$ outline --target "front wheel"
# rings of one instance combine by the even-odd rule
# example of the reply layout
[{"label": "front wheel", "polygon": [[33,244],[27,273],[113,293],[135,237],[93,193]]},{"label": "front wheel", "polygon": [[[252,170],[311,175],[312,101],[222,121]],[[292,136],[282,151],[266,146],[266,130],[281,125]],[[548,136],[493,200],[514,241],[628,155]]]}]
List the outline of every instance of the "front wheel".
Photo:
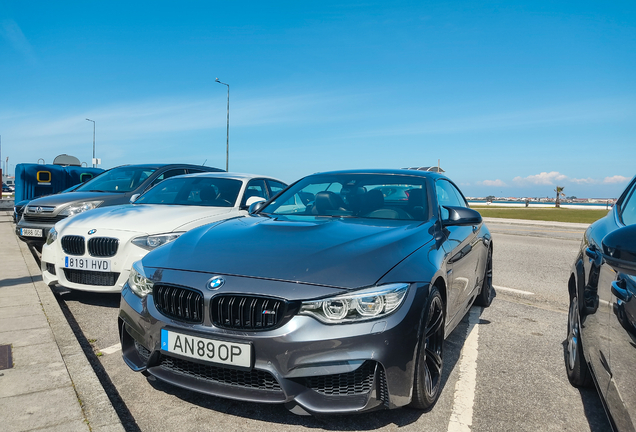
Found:
[{"label": "front wheel", "polygon": [[574,295],[571,299],[568,317],[568,330],[565,353],[565,361],[568,378],[571,384],[576,387],[590,387],[593,383],[589,369],[584,357],[581,343],[580,326],[578,298]]},{"label": "front wheel", "polygon": [[430,410],[436,402],[441,392],[441,383],[443,364],[444,325],[445,319],[443,301],[439,291],[436,287],[432,287],[427,300],[424,330],[418,352],[414,381],[413,396],[410,406],[417,409]]},{"label": "front wheel", "polygon": [[480,292],[476,298],[474,302],[475,305],[485,307],[490,307],[492,300],[492,248],[489,248],[488,253],[484,276]]}]

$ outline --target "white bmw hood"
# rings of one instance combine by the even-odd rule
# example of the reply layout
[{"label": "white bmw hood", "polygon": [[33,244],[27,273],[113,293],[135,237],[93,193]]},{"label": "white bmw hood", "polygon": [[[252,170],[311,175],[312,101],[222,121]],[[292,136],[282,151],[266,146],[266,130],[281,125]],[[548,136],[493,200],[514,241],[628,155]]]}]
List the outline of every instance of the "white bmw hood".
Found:
[{"label": "white bmw hood", "polygon": [[129,205],[116,206],[94,209],[63,220],[56,225],[56,229],[62,230],[68,226],[74,229],[96,229],[137,232],[151,234],[163,233],[175,231],[186,231],[192,228],[226,218],[242,215],[247,213],[236,208],[190,206],[129,204]]}]

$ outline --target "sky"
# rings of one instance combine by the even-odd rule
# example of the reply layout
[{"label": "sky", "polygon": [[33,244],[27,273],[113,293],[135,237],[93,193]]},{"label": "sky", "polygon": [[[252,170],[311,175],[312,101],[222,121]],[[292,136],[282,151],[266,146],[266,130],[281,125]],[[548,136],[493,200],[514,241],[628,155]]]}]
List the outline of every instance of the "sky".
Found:
[{"label": "sky", "polygon": [[95,120],[97,156],[105,169],[124,164],[183,162],[225,168],[227,87],[214,81],[216,77],[230,85],[229,171],[271,175],[289,183],[314,172],[345,169],[390,168],[439,165],[467,196],[553,197],[556,186],[563,186],[566,196],[616,198],[636,172],[636,1],[400,1],[334,2],[330,1],[68,2],[0,0],[0,133],[3,167],[13,173],[17,163],[51,163],[57,154],[70,154],[91,165],[93,126],[86,118]]}]

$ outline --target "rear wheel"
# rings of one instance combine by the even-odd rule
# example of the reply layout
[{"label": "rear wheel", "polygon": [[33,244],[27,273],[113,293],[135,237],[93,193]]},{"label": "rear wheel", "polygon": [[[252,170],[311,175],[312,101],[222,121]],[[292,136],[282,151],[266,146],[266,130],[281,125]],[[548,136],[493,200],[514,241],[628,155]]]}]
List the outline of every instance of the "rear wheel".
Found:
[{"label": "rear wheel", "polygon": [[474,302],[475,305],[485,307],[490,307],[492,300],[492,248],[489,248],[488,253],[484,276],[480,292],[476,298]]},{"label": "rear wheel", "polygon": [[431,409],[439,397],[441,390],[441,382],[443,362],[444,323],[445,319],[443,302],[439,291],[436,287],[432,287],[427,300],[424,330],[418,353],[414,380],[413,397],[410,406],[414,408],[425,410]]},{"label": "rear wheel", "polygon": [[571,299],[568,317],[568,333],[566,342],[565,357],[565,361],[568,378],[571,384],[576,387],[590,387],[592,384],[592,378],[587,364],[584,358],[581,342],[578,298],[574,295]]}]

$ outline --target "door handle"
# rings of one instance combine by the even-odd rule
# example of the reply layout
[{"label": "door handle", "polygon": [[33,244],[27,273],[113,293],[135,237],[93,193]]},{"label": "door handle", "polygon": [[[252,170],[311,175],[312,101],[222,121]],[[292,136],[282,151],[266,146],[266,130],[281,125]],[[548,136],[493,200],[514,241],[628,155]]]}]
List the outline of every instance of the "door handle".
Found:
[{"label": "door handle", "polygon": [[629,302],[632,296],[626,288],[626,282],[621,279],[611,282],[611,290],[612,294],[616,296],[620,300],[624,302]]},{"label": "door handle", "polygon": [[472,229],[473,233],[476,233],[479,227],[477,226],[473,226]]}]

